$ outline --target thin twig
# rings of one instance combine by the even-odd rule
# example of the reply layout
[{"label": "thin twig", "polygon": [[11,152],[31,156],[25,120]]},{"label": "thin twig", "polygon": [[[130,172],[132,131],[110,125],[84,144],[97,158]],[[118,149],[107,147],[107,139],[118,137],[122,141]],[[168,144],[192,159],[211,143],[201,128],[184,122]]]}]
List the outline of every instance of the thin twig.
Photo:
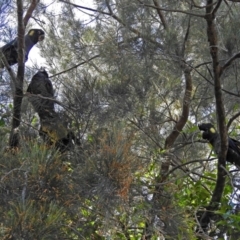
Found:
[{"label": "thin twig", "polygon": [[[185,166],[192,163],[207,162],[212,161],[217,159],[215,158],[211,158],[209,159],[198,159],[189,161],[180,165],[178,165],[170,170],[166,175],[169,175],[176,170]],[[214,180],[216,179],[209,178],[207,179],[212,180],[216,181]]]},{"label": "thin twig", "polygon": [[148,7],[152,8],[157,9],[168,12],[176,12],[185,14],[198,17],[205,18],[206,16],[207,15],[195,14],[191,12],[181,10],[173,9],[168,9],[154,6],[154,5],[147,4],[143,3],[145,2],[139,1],[141,4],[147,7]]},{"label": "thin twig", "polygon": [[100,56],[99,54],[97,55],[96,55],[91,58],[76,65],[70,68],[58,73],[51,76],[49,78],[55,77],[62,74],[72,70],[84,64],[89,62],[94,59]]},{"label": "thin twig", "polygon": [[221,68],[220,73],[222,74],[225,69],[229,66],[230,66],[233,61],[238,58],[240,58],[240,52],[237,53],[230,58]]},{"label": "thin twig", "polygon": [[227,128],[228,130],[234,120],[238,117],[240,116],[240,112],[237,113],[230,118],[227,124]]}]

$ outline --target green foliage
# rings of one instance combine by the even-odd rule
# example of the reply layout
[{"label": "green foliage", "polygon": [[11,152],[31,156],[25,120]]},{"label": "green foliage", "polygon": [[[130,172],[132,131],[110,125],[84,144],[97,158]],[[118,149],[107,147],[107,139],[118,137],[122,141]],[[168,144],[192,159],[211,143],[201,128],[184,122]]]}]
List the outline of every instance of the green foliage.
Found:
[{"label": "green foliage", "polygon": [[1,218],[2,227],[1,236],[2,239],[9,239],[12,237],[19,239],[48,239],[53,237],[64,236],[65,232],[61,230],[64,223],[67,219],[66,211],[63,206],[69,203],[68,195],[70,182],[66,182],[68,173],[59,157],[59,153],[44,148],[39,148],[38,144],[34,143],[31,146],[31,151],[27,148],[20,151],[12,152],[4,152],[2,156],[1,169],[1,197],[0,208],[2,213]]},{"label": "green foliage", "polygon": [[5,126],[5,122],[3,118],[1,118],[0,121],[0,127],[1,127]]},{"label": "green foliage", "polygon": [[48,239],[58,235],[58,228],[61,228],[62,223],[64,219],[63,210],[62,208],[53,202],[45,205],[44,204],[40,204],[33,200],[22,203],[16,203],[10,202],[9,204],[11,209],[3,214],[2,218],[5,219],[2,228],[6,230],[2,232],[1,237],[5,239],[9,239],[14,236],[20,239]]},{"label": "green foliage", "polygon": [[[62,126],[69,126],[81,143],[63,154],[43,144],[38,132],[39,119],[27,105],[22,110],[21,127],[13,130],[19,133],[21,147],[17,149],[8,149],[7,144],[11,126],[11,114],[15,106],[12,103],[12,82],[6,70],[1,71],[0,134],[0,191],[1,195],[0,204],[0,239],[7,239],[162,239],[196,239],[194,231],[197,225],[196,213],[209,205],[215,187],[217,174],[216,161],[209,158],[216,156],[202,139],[197,125],[202,122],[211,122],[219,126],[216,110],[214,75],[217,71],[212,63],[206,28],[205,10],[202,1],[194,1],[194,5],[186,1],[128,1],[124,0],[114,1],[96,0],[92,11],[66,2],[57,2],[51,5],[38,4],[27,27],[34,25],[34,20],[46,33],[46,39],[35,47],[40,51],[54,86],[56,99],[61,102],[61,106],[55,103],[55,109],[61,116],[59,127],[47,128],[53,139],[66,133]],[[238,51],[239,41],[239,6],[226,4],[222,1],[216,12],[216,19],[219,61],[222,67]],[[219,228],[219,234],[214,230],[210,230],[213,237],[220,239],[226,234],[234,239],[239,230],[239,216],[231,206],[233,187],[227,180],[220,206],[213,220],[213,229]],[[238,116],[239,106],[239,63],[236,57],[222,73],[221,83],[226,115],[225,123],[234,116]],[[26,82],[40,68],[41,62],[38,57],[34,65],[30,60],[26,63],[25,74]],[[16,29],[1,27],[1,41],[6,42],[16,36]],[[11,25],[17,27],[15,1],[8,8],[4,9],[4,14],[0,12],[0,20],[5,18],[7,10],[9,16],[14,15]],[[230,134],[239,140],[239,120],[235,117],[230,127]],[[192,97],[188,102],[184,97],[187,81],[186,74],[190,70],[192,92],[186,91]],[[227,165],[227,177],[232,180],[234,175]],[[23,6],[26,11],[30,1],[25,1]],[[79,11],[89,18],[82,20]],[[184,117],[188,118],[186,124],[181,128]],[[189,103],[189,111],[184,109]],[[171,141],[177,135],[176,140]]]},{"label": "green foliage", "polygon": [[[177,181],[177,185],[179,189],[175,194],[175,196],[179,205],[184,208],[186,207],[190,210],[195,211],[200,206],[202,207],[207,205],[210,199],[211,195],[210,195],[214,188],[215,187],[216,171],[212,172],[204,172],[204,176],[203,174],[198,180],[187,178],[184,179],[184,182],[182,179]],[[179,195],[179,190],[182,193],[180,194]],[[195,197],[198,196],[198,198]]]}]

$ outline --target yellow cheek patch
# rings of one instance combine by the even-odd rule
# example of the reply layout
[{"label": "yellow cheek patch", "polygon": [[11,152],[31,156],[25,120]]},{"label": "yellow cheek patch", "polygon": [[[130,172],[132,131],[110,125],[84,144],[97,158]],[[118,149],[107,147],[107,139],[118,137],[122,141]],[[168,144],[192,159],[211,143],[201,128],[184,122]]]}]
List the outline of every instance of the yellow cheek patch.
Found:
[{"label": "yellow cheek patch", "polygon": [[31,30],[28,35],[30,36],[34,35],[34,32],[36,31],[32,30]]},{"label": "yellow cheek patch", "polygon": [[210,128],[210,132],[213,133],[215,133],[216,132],[214,128]]}]

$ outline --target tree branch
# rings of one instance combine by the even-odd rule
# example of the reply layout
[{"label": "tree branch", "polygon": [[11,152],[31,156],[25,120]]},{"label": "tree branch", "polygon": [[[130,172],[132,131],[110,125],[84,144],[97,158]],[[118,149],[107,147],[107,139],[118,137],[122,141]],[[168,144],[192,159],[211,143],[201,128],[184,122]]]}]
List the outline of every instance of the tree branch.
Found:
[{"label": "tree branch", "polygon": [[229,119],[228,123],[227,124],[227,128],[228,130],[234,120],[238,117],[240,116],[240,112],[237,113]]},{"label": "tree branch", "polygon": [[18,29],[18,47],[17,51],[18,55],[18,63],[17,78],[15,84],[15,89],[13,99],[13,110],[12,127],[9,140],[9,146],[12,147],[18,147],[19,145],[19,132],[14,130],[19,127],[21,120],[21,106],[23,95],[23,83],[25,64],[25,42],[24,38],[25,32],[25,27],[23,21],[23,5],[22,0],[17,0],[17,7]]},{"label": "tree branch", "polygon": [[6,58],[1,49],[0,47],[0,58],[8,72],[10,76],[12,81],[13,81],[13,83],[14,87],[17,83],[17,77],[15,73],[12,69],[8,63],[8,62]]},{"label": "tree branch", "polygon": [[185,68],[184,74],[186,82],[184,98],[183,97],[183,102],[182,113],[179,120],[176,124],[173,130],[170,134],[166,139],[165,144],[165,149],[169,149],[173,144],[185,125],[188,119],[190,103],[191,99],[192,89],[192,84],[191,71],[188,67],[186,70]]},{"label": "tree branch", "polygon": [[74,4],[73,3],[62,0],[59,0],[59,1],[64,3],[69,4],[78,8],[80,8],[95,12],[96,12],[110,16],[121,24],[129,30],[139,37],[140,37],[158,46],[162,49],[163,48],[162,44],[152,39],[147,35],[145,35],[137,29],[127,25],[125,22],[116,15],[113,12],[108,2],[106,2],[109,12],[99,11],[101,10],[93,9],[89,8]]},{"label": "tree branch", "polygon": [[153,0],[153,2],[155,6],[160,19],[162,23],[165,30],[167,29],[167,24],[164,16],[161,11],[159,4],[157,0]]},{"label": "tree branch", "polygon": [[212,12],[212,14],[215,18],[215,14],[218,10],[222,2],[222,0],[218,0],[216,5]]},{"label": "tree branch", "polygon": [[227,129],[225,125],[225,111],[223,101],[221,85],[220,77],[221,75],[221,69],[219,64],[218,47],[217,32],[214,20],[216,12],[220,5],[222,1],[218,1],[217,6],[213,10],[213,0],[207,0],[206,14],[207,28],[207,32],[210,49],[210,53],[212,58],[212,64],[214,76],[213,75],[214,83],[214,89],[216,104],[217,120],[219,128],[221,143],[220,153],[218,155],[217,178],[215,188],[209,204],[206,208],[206,211],[202,215],[200,219],[201,228],[205,231],[208,229],[208,225],[214,213],[219,207],[221,200],[225,184],[225,180],[226,174],[224,170],[226,165],[226,157],[228,146],[228,142]]},{"label": "tree branch", "polygon": [[[190,67],[197,73],[206,81],[211,85],[214,86],[214,83],[212,82],[208,79],[200,72],[195,68],[197,67],[192,67],[190,64],[189,67]],[[238,94],[236,94],[227,90],[222,88],[222,91],[230,95],[232,95],[236,97],[240,97],[240,95]],[[201,65],[196,66],[198,67]],[[211,63],[213,62],[208,62]]]},{"label": "tree branch", "polygon": [[139,0],[139,2],[143,5],[147,7],[152,7],[150,8],[158,9],[162,11],[171,12],[176,12],[185,14],[193,16],[205,18],[205,15],[197,14],[195,14],[191,12],[181,10],[173,9],[169,9],[163,8],[148,4],[146,4],[143,2]]},{"label": "tree branch", "polygon": [[[207,162],[216,160],[216,158],[211,158],[209,159],[202,159],[192,160],[182,164],[180,164],[172,168],[167,174],[168,175],[169,175],[175,171],[175,170],[180,169],[185,170],[187,170],[182,168],[189,164],[203,162]],[[215,182],[215,179],[209,178],[208,177],[205,179],[214,180]]]},{"label": "tree branch", "polygon": [[91,58],[76,65],[70,68],[58,73],[53,75],[48,78],[51,78],[57,76],[72,70],[84,64],[89,62],[94,59],[100,56],[99,54],[97,55],[96,55]]},{"label": "tree branch", "polygon": [[[180,117],[180,118],[175,125],[173,130],[166,139],[165,142],[165,149],[168,150],[170,149],[181,132],[187,121],[188,120],[190,105],[192,90],[192,86],[191,69],[187,67],[184,71],[185,81],[186,81],[184,98],[183,99],[182,113]],[[161,171],[160,174],[161,178],[160,182],[164,182],[166,179],[169,168],[171,163],[170,160],[167,160],[162,163]]]},{"label": "tree branch", "polygon": [[90,11],[99,13],[107,15],[111,16],[110,15],[108,12],[106,12],[96,9],[94,9],[79,5],[69,2],[70,1],[59,0],[59,2],[61,2],[74,6],[74,7],[84,9]]},{"label": "tree branch", "polygon": [[[190,104],[192,92],[192,83],[191,72],[191,68],[184,66],[186,67],[184,71],[185,81],[185,91],[183,100],[182,113],[180,117],[180,118],[175,125],[173,130],[166,139],[164,148],[168,151],[173,145],[175,141],[181,132],[186,123],[188,119],[189,114]],[[160,185],[156,187],[153,197],[153,202],[157,203],[161,197],[162,192],[162,188],[161,185],[165,182],[168,175],[170,164],[171,166],[171,158],[170,160],[167,152],[166,157],[166,159],[162,162],[161,169],[159,176],[156,180],[157,184],[161,184]]]},{"label": "tree branch", "polygon": [[[179,119],[176,123],[172,131],[168,136],[165,141],[165,145],[164,148],[166,151],[165,158],[161,165],[161,169],[159,174],[155,181],[157,182],[153,196],[153,211],[156,211],[157,208],[159,208],[159,202],[161,202],[161,197],[164,191],[162,185],[166,183],[166,180],[168,176],[169,170],[171,163],[171,155],[169,154],[169,150],[173,145],[177,138],[180,134],[184,127],[188,119],[190,107],[190,104],[192,96],[192,80],[191,73],[192,69],[193,68],[189,67],[185,62],[180,64],[180,66],[182,69],[184,73],[185,81],[185,91],[182,104],[182,111],[181,115]],[[190,27],[189,23],[188,29],[185,36],[185,40],[183,44],[186,44],[189,35],[188,32]],[[183,45],[182,47],[181,56],[184,56],[185,47]],[[148,234],[150,235],[149,239],[151,239],[151,235],[151,229],[148,230],[148,226],[146,231],[150,231]],[[153,224],[154,220],[155,219],[152,219],[151,224]]]},{"label": "tree branch", "polygon": [[33,12],[35,9],[37,5],[40,1],[41,0],[32,0],[31,4],[28,9],[26,14],[23,20],[24,24],[25,28],[26,27],[28,22],[31,17]]},{"label": "tree branch", "polygon": [[[20,144],[19,133],[15,130],[20,126],[21,120],[21,107],[23,96],[23,84],[25,69],[25,36],[24,38],[25,32],[25,28],[31,15],[33,11],[36,7],[38,0],[33,0],[29,8],[25,17],[23,19],[23,13],[24,13],[22,0],[17,0],[17,7],[18,29],[18,47],[17,51],[18,55],[18,63],[17,76],[14,81],[14,85],[15,89],[14,88],[13,105],[13,111],[12,126],[9,141],[9,146],[13,148],[19,146]],[[8,67],[11,68],[5,64],[7,68],[10,73],[12,71],[8,69]],[[12,74],[11,77],[14,79]],[[3,60],[4,62],[4,57]]]},{"label": "tree branch", "polygon": [[240,52],[237,53],[230,58],[221,68],[220,70],[220,74],[222,74],[225,69],[229,66],[230,66],[233,61],[238,58],[240,58]]}]

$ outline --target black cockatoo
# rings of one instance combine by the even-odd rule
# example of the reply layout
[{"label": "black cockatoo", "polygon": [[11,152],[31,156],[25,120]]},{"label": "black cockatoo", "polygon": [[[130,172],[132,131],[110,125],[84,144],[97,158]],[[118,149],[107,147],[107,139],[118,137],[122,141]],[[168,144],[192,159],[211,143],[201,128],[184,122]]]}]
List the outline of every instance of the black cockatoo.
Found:
[{"label": "black cockatoo", "polygon": [[49,119],[51,118],[41,120],[41,126],[39,132],[40,135],[43,139],[48,145],[53,146],[61,152],[64,152],[71,149],[74,145],[75,143],[79,145],[80,144],[79,139],[77,139],[72,131],[68,129],[66,125],[63,122],[59,115],[58,115],[53,118]]},{"label": "black cockatoo", "polygon": [[43,69],[40,69],[32,78],[30,83],[27,89],[27,93],[29,93],[28,98],[31,103],[41,119],[51,118],[55,116],[54,103],[54,92],[52,83],[49,79],[48,73]]},{"label": "black cockatoo", "polygon": [[[45,35],[44,31],[40,29],[31,29],[25,36],[25,61],[29,60],[28,59],[28,56],[30,51],[35,44],[44,39]],[[10,66],[16,64],[18,60],[18,38],[15,38],[15,39],[3,46],[1,49],[7,60]],[[4,66],[1,60],[0,62],[0,68],[3,68]]]},{"label": "black cockatoo", "polygon": [[73,141],[77,143],[79,142],[73,133],[73,132],[68,129],[66,124],[61,117],[61,115],[59,112],[55,112],[54,107],[54,92],[52,83],[49,78],[48,73],[44,69],[40,69],[32,78],[30,83],[27,89],[27,95],[29,100],[38,114],[40,119],[41,126],[39,132],[39,133],[42,138],[48,145],[53,146],[60,150],[60,153],[70,149],[73,145]]},{"label": "black cockatoo", "polygon": [[[214,151],[218,156],[218,154],[220,150],[220,136],[218,132],[216,130],[214,126],[210,123],[203,123],[199,125],[198,126],[201,131],[203,131],[202,138],[208,140],[211,145],[213,146]],[[240,142],[236,140],[229,137],[228,138],[228,149],[226,159],[226,161],[237,165],[240,166]]]}]

